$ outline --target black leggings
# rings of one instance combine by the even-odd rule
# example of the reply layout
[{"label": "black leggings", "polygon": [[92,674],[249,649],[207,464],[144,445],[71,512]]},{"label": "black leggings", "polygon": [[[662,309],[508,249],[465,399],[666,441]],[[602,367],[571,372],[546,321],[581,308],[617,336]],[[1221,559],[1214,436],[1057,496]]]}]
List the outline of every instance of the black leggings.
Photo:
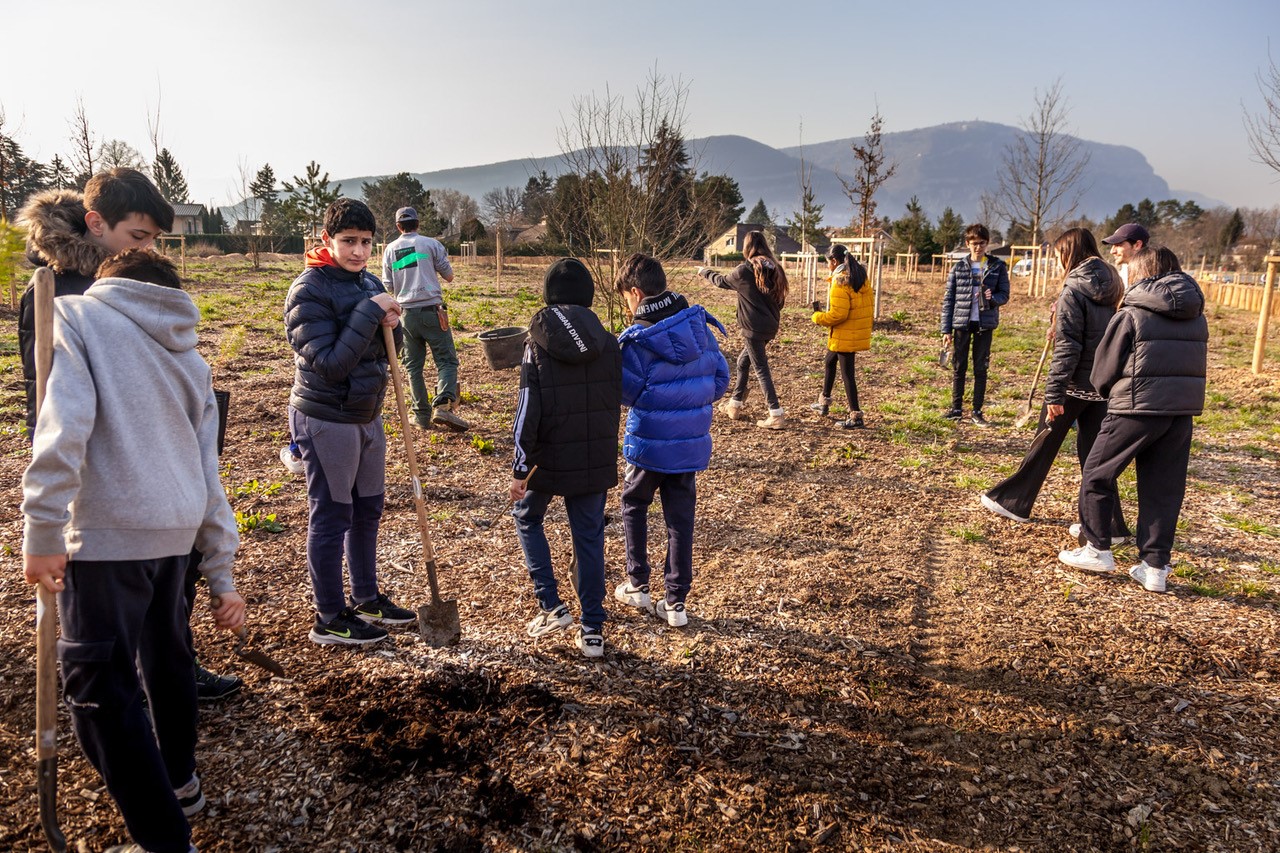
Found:
[{"label": "black leggings", "polygon": [[744,347],[736,360],[737,371],[731,391],[731,399],[740,402],[745,401],[747,393],[747,368],[752,367],[760,384],[770,410],[773,411],[781,408],[773,382],[765,350],[768,342],[762,339],[744,338]]},{"label": "black leggings", "polygon": [[854,352],[842,352],[828,351],[825,358],[824,367],[824,378],[822,388],[822,397],[831,398],[834,386],[837,364],[840,368],[850,412],[860,411],[856,381]]}]

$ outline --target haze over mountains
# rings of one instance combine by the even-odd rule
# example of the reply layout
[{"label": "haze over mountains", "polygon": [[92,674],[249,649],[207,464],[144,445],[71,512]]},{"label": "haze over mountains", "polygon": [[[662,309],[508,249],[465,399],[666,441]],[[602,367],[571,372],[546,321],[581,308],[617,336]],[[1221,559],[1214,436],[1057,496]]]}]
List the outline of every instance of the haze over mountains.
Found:
[{"label": "haze over mountains", "polygon": [[[948,205],[969,222],[977,213],[980,194],[996,191],[1003,150],[1022,132],[1016,127],[974,120],[886,134],[882,137],[889,160],[898,164],[897,173],[877,192],[878,214],[899,219],[911,195],[917,195],[927,215],[935,220]],[[738,181],[747,209],[761,197],[780,222],[799,206],[800,147],[774,148],[745,137],[728,135],[692,139],[686,144],[699,173],[726,174]],[[1084,190],[1077,213],[1100,219],[1112,215],[1123,204],[1142,200],[1191,199],[1208,208],[1222,203],[1192,190],[1173,189],[1155,172],[1142,153],[1130,147],[1081,140],[1091,159],[1080,183]],[[557,155],[413,174],[427,189],[454,188],[480,201],[484,193],[498,186],[524,186],[529,177],[542,168],[554,177],[563,169],[561,156]],[[823,221],[830,226],[850,223],[854,209],[843,192],[838,176],[851,177],[855,161],[850,147],[859,137],[803,145],[804,162],[812,165],[812,186],[818,203],[825,205]],[[346,194],[358,195],[362,182],[372,182],[382,175],[339,179]]]}]

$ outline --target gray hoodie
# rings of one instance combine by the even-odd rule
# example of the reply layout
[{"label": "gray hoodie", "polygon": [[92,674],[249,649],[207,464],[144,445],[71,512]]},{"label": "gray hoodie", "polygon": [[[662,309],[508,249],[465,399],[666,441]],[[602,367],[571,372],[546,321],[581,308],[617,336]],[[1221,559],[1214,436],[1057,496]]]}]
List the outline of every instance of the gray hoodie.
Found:
[{"label": "gray hoodie", "polygon": [[183,291],[126,279],[100,279],[83,295],[55,299],[54,359],[44,403],[35,431],[32,460],[23,477],[24,552],[38,555],[63,554],[83,560],[141,560],[183,555],[196,546],[205,556],[200,568],[214,596],[234,591],[230,568],[238,542],[236,523],[219,478],[216,444],[218,416],[209,367],[195,348],[199,310]]}]

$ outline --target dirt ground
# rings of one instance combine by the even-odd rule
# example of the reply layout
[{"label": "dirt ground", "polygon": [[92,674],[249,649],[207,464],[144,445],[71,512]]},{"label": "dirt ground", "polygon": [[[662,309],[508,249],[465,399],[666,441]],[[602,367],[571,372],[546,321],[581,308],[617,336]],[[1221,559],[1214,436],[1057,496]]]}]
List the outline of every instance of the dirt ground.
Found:
[{"label": "dirt ground", "polygon": [[[989,429],[943,421],[950,376],[937,365],[939,278],[886,282],[873,350],[857,359],[867,430],[846,432],[807,408],[817,395],[823,339],[796,294],[769,355],[791,426],[779,434],[716,416],[712,467],[701,476],[689,626],[676,630],[610,599],[604,661],[586,662],[567,633],[533,641],[523,631],[536,608],[506,505],[517,372],[489,369],[474,334],[531,315],[541,291],[537,266],[509,269],[496,289],[492,269],[460,268],[454,297],[469,433],[415,432],[443,591],[461,605],[461,644],[433,650],[410,630],[364,652],[309,643],[305,486],[279,464],[292,369],[278,316],[294,267],[285,260],[258,274],[233,259],[193,264],[191,291],[205,311],[201,348],[232,397],[224,483],[247,525],[237,563],[238,585],[250,603],[251,642],[284,663],[289,678],[277,679],[240,661],[204,611],[193,620],[198,651],[209,668],[245,678],[242,695],[201,709],[198,761],[210,806],[192,825],[201,851],[706,850],[1280,850],[1280,471],[1280,348],[1274,340],[1262,377],[1248,371],[1255,319],[1240,311],[1211,309],[1210,406],[1200,420],[1169,595],[1149,594],[1126,578],[1097,577],[1059,565],[1079,481],[1072,449],[1065,448],[1027,525],[1002,520],[978,505],[980,491],[1014,469],[1033,432],[1012,426],[1038,357],[1049,299],[1028,297],[1018,279],[993,354]],[[0,481],[6,512],[0,538],[0,849],[41,849],[34,784],[32,590],[21,579],[19,378],[7,361]],[[387,501],[380,547],[382,585],[400,604],[420,605],[429,599],[405,455],[390,407]],[[77,849],[96,851],[127,838],[112,801],[78,750],[64,709],[60,718],[60,822]],[[673,269],[672,286],[731,320],[733,299]],[[623,542],[616,492],[609,497],[608,588],[623,580]],[[562,509],[548,519],[554,554],[567,599],[568,531]],[[655,504],[650,545],[659,567],[664,538]],[[1136,512],[1131,474],[1121,484],[1130,519]],[[759,388],[752,384],[748,412],[763,417]],[[1131,547],[1117,551],[1118,564],[1135,562]],[[730,361],[740,346],[730,325]]]}]

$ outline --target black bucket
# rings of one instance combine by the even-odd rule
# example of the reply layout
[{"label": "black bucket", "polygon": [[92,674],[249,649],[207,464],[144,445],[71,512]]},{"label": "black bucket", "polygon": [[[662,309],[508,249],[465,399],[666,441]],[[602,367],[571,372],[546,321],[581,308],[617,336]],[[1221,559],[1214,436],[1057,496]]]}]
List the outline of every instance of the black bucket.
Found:
[{"label": "black bucket", "polygon": [[503,327],[482,332],[477,336],[483,346],[485,355],[490,367],[496,370],[518,367],[522,361],[524,346],[527,335],[527,329],[523,327]]}]

